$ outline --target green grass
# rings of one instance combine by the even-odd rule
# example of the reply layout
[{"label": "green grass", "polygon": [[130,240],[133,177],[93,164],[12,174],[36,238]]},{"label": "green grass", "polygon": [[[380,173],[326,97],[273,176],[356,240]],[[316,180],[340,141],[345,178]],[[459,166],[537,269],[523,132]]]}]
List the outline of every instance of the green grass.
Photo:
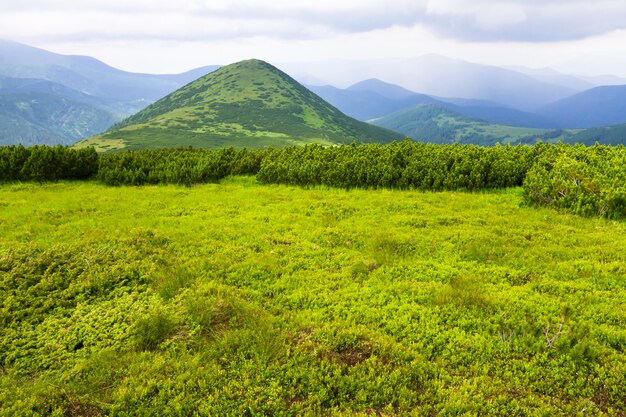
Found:
[{"label": "green grass", "polygon": [[109,188],[95,183],[11,184],[0,187],[0,415],[462,415],[625,415],[626,359],[626,246],[624,223],[591,219],[521,206],[521,189],[484,193],[342,190],[258,185],[253,177],[236,177],[218,184],[193,187],[162,186]]}]

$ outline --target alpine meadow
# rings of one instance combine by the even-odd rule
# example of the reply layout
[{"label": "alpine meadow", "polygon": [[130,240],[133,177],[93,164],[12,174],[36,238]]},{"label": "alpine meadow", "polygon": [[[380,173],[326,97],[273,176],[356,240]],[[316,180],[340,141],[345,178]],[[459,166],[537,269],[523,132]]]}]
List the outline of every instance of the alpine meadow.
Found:
[{"label": "alpine meadow", "polygon": [[[0,155],[4,167],[17,165],[16,176],[3,185],[0,211],[2,312],[0,396],[1,415],[462,415],[623,415],[626,408],[625,255],[624,222],[624,196],[622,173],[609,170],[625,157],[623,148],[546,145],[484,148],[466,145],[425,145],[408,142],[327,148],[318,145],[254,151],[155,150],[99,156],[90,149],[8,147]],[[42,166],[62,167],[42,174]]]},{"label": "alpine meadow", "polygon": [[626,4],[617,0],[594,2],[462,0],[274,1],[64,0],[58,3],[35,1],[0,3],[0,417],[290,417],[563,416],[626,417]]}]

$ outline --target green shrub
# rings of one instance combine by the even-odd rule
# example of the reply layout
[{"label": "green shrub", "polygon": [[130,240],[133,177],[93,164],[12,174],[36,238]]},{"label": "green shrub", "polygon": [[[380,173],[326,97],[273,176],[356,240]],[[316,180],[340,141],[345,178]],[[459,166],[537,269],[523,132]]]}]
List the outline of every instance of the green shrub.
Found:
[{"label": "green shrub", "polygon": [[165,313],[161,311],[158,311],[147,316],[137,321],[135,325],[135,330],[134,334],[136,347],[140,350],[154,350],[158,348],[161,343],[172,334],[176,326],[175,321]]}]

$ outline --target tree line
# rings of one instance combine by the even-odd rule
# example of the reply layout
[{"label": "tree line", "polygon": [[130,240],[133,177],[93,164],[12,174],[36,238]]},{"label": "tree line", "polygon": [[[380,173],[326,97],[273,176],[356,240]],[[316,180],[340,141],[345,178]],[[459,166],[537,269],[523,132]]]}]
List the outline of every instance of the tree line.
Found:
[{"label": "tree line", "polygon": [[259,182],[267,184],[283,184],[307,187],[320,185],[347,189],[358,188],[385,188],[441,191],[446,190],[474,191],[523,186],[525,201],[531,205],[566,209],[581,215],[626,218],[626,147],[538,144],[533,145],[483,147],[474,145],[434,145],[406,140],[385,145],[370,144],[326,147],[319,145],[296,146],[259,150],[233,149],[205,150],[186,148],[132,151],[100,156],[91,148],[80,149],[58,146],[12,146],[0,147],[0,181],[47,181],[95,179],[112,186],[172,183],[186,185],[215,182],[229,175],[256,175]]}]

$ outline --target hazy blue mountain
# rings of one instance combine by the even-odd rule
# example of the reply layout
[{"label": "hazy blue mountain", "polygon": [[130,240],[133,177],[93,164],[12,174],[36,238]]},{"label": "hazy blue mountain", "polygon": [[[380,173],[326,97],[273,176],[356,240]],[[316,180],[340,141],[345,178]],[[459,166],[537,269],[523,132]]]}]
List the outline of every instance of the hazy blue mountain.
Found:
[{"label": "hazy blue mountain", "polygon": [[140,110],[148,104],[139,101],[127,102],[101,98],[91,95],[86,94],[60,84],[45,80],[28,78],[16,78],[0,76],[0,95],[4,94],[19,93],[42,93],[50,95],[56,95],[60,98],[63,98],[92,106],[108,112],[111,114],[113,120],[119,121]]},{"label": "hazy blue mountain", "polygon": [[387,98],[396,100],[403,99],[416,95],[416,93],[394,84],[388,83],[378,79],[373,78],[359,82],[347,88],[346,90],[353,91],[368,91],[377,93],[382,96]]},{"label": "hazy blue mountain", "polygon": [[[479,118],[491,123],[534,128],[555,128],[559,125],[543,116],[506,107],[497,103],[484,100],[453,98],[433,97],[422,94],[415,93],[398,86],[378,80],[368,80],[356,84],[346,89],[341,89],[330,86],[309,86],[307,87],[346,114],[363,121],[378,118],[406,108],[421,104],[436,104],[441,107],[468,117]],[[376,91],[366,90],[371,87]]]},{"label": "hazy blue mountain", "polygon": [[306,86],[312,91],[337,108],[349,116],[365,122],[370,119],[377,118],[404,108],[418,104],[437,103],[438,101],[428,96],[414,93],[411,95],[401,99],[393,99],[373,91],[350,89],[341,89],[331,86]]},{"label": "hazy blue mountain", "polygon": [[560,124],[547,117],[537,114],[509,108],[502,106],[485,104],[485,105],[474,104],[458,105],[453,105],[449,103],[445,103],[443,107],[468,117],[481,119],[490,123],[520,127],[546,129],[555,129],[560,127]]},{"label": "hazy blue mountain", "polygon": [[174,75],[156,75],[132,73],[123,71],[107,65],[91,57],[62,55],[10,41],[0,41],[0,75],[17,78],[32,78],[46,80],[61,84],[78,91],[101,98],[127,102],[146,101],[145,106],[199,77],[215,69],[217,67],[205,67],[182,74]]},{"label": "hazy blue mountain", "polygon": [[419,57],[406,59],[340,60],[300,63],[283,64],[282,68],[290,72],[312,74],[337,86],[348,86],[363,80],[374,78],[385,80],[409,90],[432,96],[445,97],[456,97],[492,101],[508,107],[528,111],[535,110],[555,101],[576,94],[577,90],[537,80],[530,76],[516,71],[485,65],[476,64],[435,55],[427,55]]},{"label": "hazy blue mountain", "polygon": [[199,78],[212,72],[222,67],[218,65],[213,65],[211,66],[205,66],[193,69],[189,71],[179,74],[157,75],[157,77],[168,80],[173,81],[181,86],[183,86],[198,79]]},{"label": "hazy blue mountain", "polygon": [[620,86],[609,86],[597,87],[556,102],[542,109],[541,114],[548,118],[555,120],[563,127],[572,128],[586,128],[615,125],[623,123],[626,123],[626,85]]}]

